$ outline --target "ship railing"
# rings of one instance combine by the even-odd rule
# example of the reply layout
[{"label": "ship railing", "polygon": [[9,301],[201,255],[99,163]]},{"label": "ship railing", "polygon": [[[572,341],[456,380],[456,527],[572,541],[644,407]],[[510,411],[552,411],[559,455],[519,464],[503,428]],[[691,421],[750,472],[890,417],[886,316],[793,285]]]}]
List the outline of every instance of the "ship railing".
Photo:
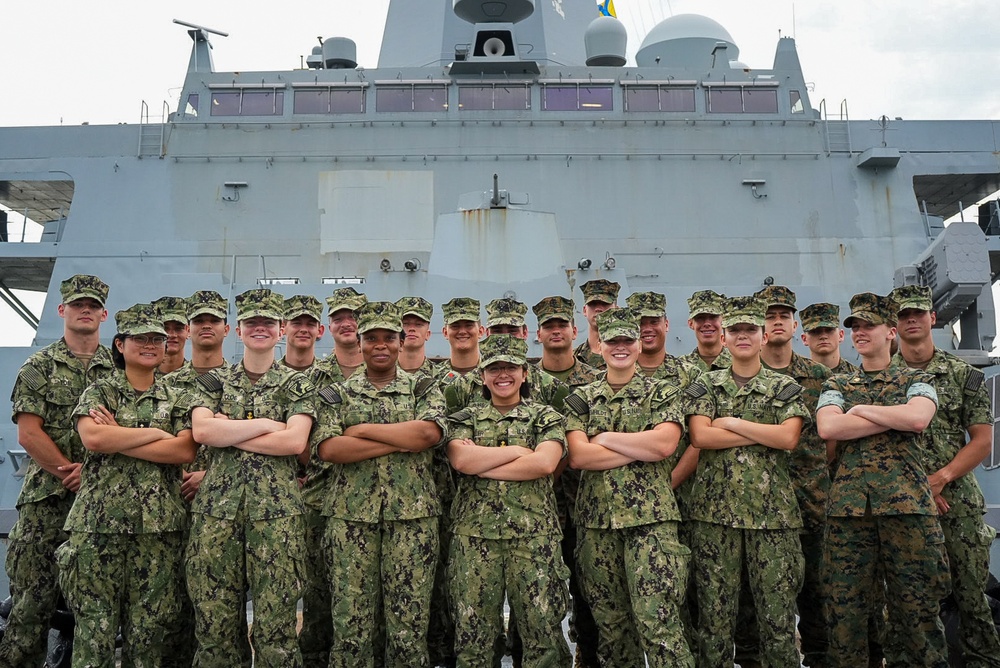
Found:
[{"label": "ship railing", "polygon": [[[0,208],[0,242],[13,243],[57,242],[61,240],[66,221],[66,214],[61,208],[54,219],[46,219],[53,214],[38,210],[33,210],[27,207],[19,210]],[[19,232],[17,228],[17,223],[9,218],[10,212],[21,218]]]},{"label": "ship railing", "polygon": [[158,123],[151,122],[149,106],[144,99],[141,103],[137,152],[137,158],[156,156],[161,159],[165,156],[165,146],[167,122],[170,114],[168,102],[163,101],[161,110],[162,114]]},{"label": "ship railing", "polygon": [[853,153],[849,116],[848,104],[846,99],[841,101],[838,116],[831,118],[827,110],[826,99],[820,101],[819,110],[824,129],[824,142],[825,150],[828,156],[834,153]]}]

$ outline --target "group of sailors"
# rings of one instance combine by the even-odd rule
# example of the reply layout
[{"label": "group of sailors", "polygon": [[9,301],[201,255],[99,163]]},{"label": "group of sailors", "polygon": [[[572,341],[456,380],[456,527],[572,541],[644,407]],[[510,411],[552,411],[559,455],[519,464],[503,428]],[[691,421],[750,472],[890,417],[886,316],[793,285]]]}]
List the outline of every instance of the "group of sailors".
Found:
[{"label": "group of sailors", "polygon": [[[519,666],[568,668],[574,662],[561,625],[568,613],[577,667],[780,667],[949,666],[939,605],[951,593],[960,612],[959,651],[965,666],[1000,666],[1000,644],[984,592],[994,532],[984,522],[985,502],[972,473],[992,446],[993,417],[982,373],[934,345],[932,295],[920,285],[855,295],[842,322],[838,305],[823,303],[797,310],[793,291],[770,284],[752,296],[728,297],[703,289],[687,300],[697,348],[680,358],[666,353],[666,298],[655,292],[635,292],[619,307],[619,285],[601,278],[582,285],[586,338],[576,349],[575,302],[563,296],[546,297],[532,307],[543,352],[536,364],[527,360],[527,306],[507,297],[487,303],[485,328],[478,300],[458,296],[442,306],[449,358],[435,363],[424,355],[434,306],[419,296],[377,303],[347,286],[321,301],[254,288],[235,297],[236,329],[245,353],[236,365],[223,358],[230,304],[212,290],[135,305],[117,313],[111,348],[99,344],[109,287],[95,276],[77,274],[60,285],[64,337],[28,358],[14,383],[12,416],[30,460],[6,557],[14,604],[0,646],[0,667],[42,666],[51,613],[62,595],[76,617],[73,666],[115,666],[116,636],[121,635],[122,666],[496,667],[507,650]],[[848,329],[861,366],[840,359],[844,328]],[[329,327],[334,353],[320,360],[314,348]],[[792,351],[799,323],[810,359]],[[252,628],[247,629],[246,598],[253,601]]]}]

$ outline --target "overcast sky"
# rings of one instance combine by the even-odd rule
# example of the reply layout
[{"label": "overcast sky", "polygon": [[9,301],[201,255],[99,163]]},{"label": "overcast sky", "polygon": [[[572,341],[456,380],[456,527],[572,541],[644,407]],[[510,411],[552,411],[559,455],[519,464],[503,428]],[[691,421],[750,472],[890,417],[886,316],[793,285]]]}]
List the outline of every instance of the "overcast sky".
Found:
[{"label": "overcast sky", "polygon": [[[74,0],[8,1],[4,6],[0,50],[0,126],[138,122],[143,99],[156,114],[165,99],[174,111],[192,43],[183,28],[170,22],[176,18],[231,33],[229,37],[213,37],[215,67],[221,71],[280,70],[297,68],[318,37],[347,36],[357,42],[359,65],[376,68],[388,0],[366,0],[276,4],[268,11],[250,11],[263,3],[228,0],[173,0],[167,3],[104,0],[96,4]],[[740,50],[740,60],[752,68],[770,69],[779,35],[794,36],[814,106],[825,98],[829,109],[837,109],[845,98],[853,120],[885,116],[912,119],[1000,119],[1000,93],[996,84],[1000,63],[996,32],[1000,22],[1000,3],[993,0],[829,0],[747,2],[743,0],[615,0],[618,16],[629,31],[629,66],[644,36],[658,21],[675,14],[700,13],[716,20],[729,31]],[[18,344],[29,343],[32,330],[16,325]],[[0,317],[9,322],[11,313],[0,303]],[[432,0],[399,0],[416,4]]]}]

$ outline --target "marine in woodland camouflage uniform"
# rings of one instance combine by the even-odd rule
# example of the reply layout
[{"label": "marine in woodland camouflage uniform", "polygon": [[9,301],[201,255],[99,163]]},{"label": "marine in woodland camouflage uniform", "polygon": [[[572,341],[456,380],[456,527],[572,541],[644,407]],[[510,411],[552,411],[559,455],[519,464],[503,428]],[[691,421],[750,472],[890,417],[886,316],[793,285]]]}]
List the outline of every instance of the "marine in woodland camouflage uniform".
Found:
[{"label": "marine in woodland camouflage uniform", "polygon": [[[713,359],[706,347],[710,345],[721,345],[721,318],[726,297],[711,290],[702,290],[694,293],[687,301],[689,308],[688,327],[694,331],[699,338],[699,343],[692,352],[679,358],[680,360],[698,368],[703,372],[729,368],[732,360],[730,353],[724,346],[720,348],[718,354]],[[701,336],[709,337],[711,341],[701,342]],[[711,363],[706,361],[706,357],[711,358]]]},{"label": "marine in woodland camouflage uniform", "polygon": [[742,577],[746,578],[752,597],[760,641],[759,657],[764,666],[794,666],[800,661],[795,644],[795,599],[802,582],[802,556],[798,536],[802,521],[792,482],[788,451],[796,446],[802,425],[810,419],[801,395],[803,389],[792,380],[763,368],[757,357],[763,340],[764,306],[752,296],[729,299],[723,319],[724,341],[734,357],[733,368],[705,373],[686,389],[692,445],[701,449],[696,477],[690,499],[690,517],[694,522],[692,547],[698,608],[699,666],[711,668],[731,665]]},{"label": "marine in woodland camouflage uniform", "polygon": [[[569,590],[571,601],[569,636],[576,644],[575,665],[579,668],[597,668],[598,630],[588,603],[583,595],[575,555],[577,540],[577,527],[575,517],[575,504],[582,472],[565,466],[555,481],[556,502],[563,531],[562,546],[563,559],[570,571]],[[570,391],[598,380],[604,373],[573,357],[572,344],[577,332],[574,322],[575,309],[572,300],[559,296],[551,296],[541,300],[531,308],[538,322],[538,337],[543,347],[542,359],[534,366],[540,371],[554,377],[566,385]],[[571,366],[555,371],[548,366],[565,367],[567,361]],[[570,358],[557,364],[551,360],[567,357]]]},{"label": "marine in woodland camouflage uniform", "polygon": [[[191,416],[196,439],[209,446],[209,467],[192,505],[193,522],[186,557],[187,588],[195,606],[198,647],[195,666],[231,666],[240,652],[236,640],[245,613],[244,596],[248,588],[255,607],[251,640],[255,665],[298,668],[302,663],[296,635],[296,605],[301,593],[304,552],[303,505],[297,478],[297,455],[305,448],[315,412],[314,387],[306,376],[274,361],[274,348],[279,336],[283,302],[280,295],[264,289],[246,291],[236,297],[239,331],[246,350],[241,364],[198,378],[202,391]],[[220,412],[226,419],[213,417]]]},{"label": "marine in woodland camouflage uniform", "polygon": [[[879,585],[877,568],[883,568],[889,617],[901,619],[889,661],[890,666],[948,666],[942,623],[938,615],[939,602],[951,590],[943,536],[923,460],[924,436],[917,433],[930,421],[938,400],[929,373],[889,364],[889,341],[895,336],[896,304],[892,299],[864,292],[851,299],[851,314],[843,324],[852,328],[852,339],[863,359],[863,372],[832,377],[824,384],[816,416],[821,436],[837,440],[835,456],[837,463],[830,489],[823,570],[829,587],[830,665],[843,668],[868,665],[867,625],[872,605],[871,594]],[[899,429],[890,428],[884,423],[899,425]]]},{"label": "marine in woodland camouflage uniform", "polygon": [[[104,320],[108,286],[95,276],[76,275],[60,283],[60,315],[65,321],[63,338],[33,354],[20,369],[12,393],[12,419],[18,426],[19,441],[31,456],[17,502],[18,518],[9,535],[6,562],[13,602],[5,633],[0,641],[0,666],[11,668],[42,665],[45,659],[50,619],[59,599],[58,572],[54,557],[57,547],[68,538],[62,527],[76,495],[67,485],[76,489],[80,480],[77,469],[58,471],[56,467],[82,463],[84,448],[74,428],[72,413],[84,389],[97,379],[110,375],[114,368],[109,350],[97,342],[99,323]],[[70,346],[68,342],[93,342],[92,356]]]},{"label": "marine in woodland camouflage uniform", "polygon": [[583,313],[588,322],[587,339],[574,349],[574,354],[579,360],[595,368],[601,369],[605,368],[605,362],[599,352],[593,352],[592,347],[598,345],[599,341],[595,319],[597,314],[616,306],[618,294],[620,290],[620,284],[603,279],[595,279],[585,283],[580,287],[583,294]]},{"label": "marine in woodland camouflage uniform", "polygon": [[327,517],[327,554],[331,570],[334,635],[330,666],[372,666],[382,648],[376,636],[380,607],[385,621],[385,661],[388,666],[429,666],[427,637],[434,577],[439,553],[438,518],[442,509],[434,478],[432,447],[440,443],[445,433],[444,399],[431,378],[406,373],[396,367],[401,326],[398,310],[391,302],[370,302],[359,311],[358,320],[366,366],[365,374],[356,374],[330,392],[324,387],[319,395],[340,418],[322,420],[311,438],[322,459],[339,463],[322,513]]},{"label": "marine in woodland camouflage uniform", "polygon": [[[579,528],[577,559],[584,591],[600,630],[599,657],[603,666],[694,666],[694,659],[687,644],[679,610],[684,601],[690,551],[678,541],[677,527],[680,517],[671,487],[668,458],[681,435],[684,416],[678,401],[681,391],[667,383],[651,379],[636,371],[635,362],[639,353],[637,316],[630,309],[613,309],[596,317],[609,372],[605,379],[577,389],[566,400],[567,429],[572,467],[584,469],[575,512]],[[614,356],[621,352],[628,354],[625,360]]]},{"label": "marine in woodland camouflage uniform", "polygon": [[953,594],[959,616],[959,643],[966,668],[1000,667],[1000,642],[984,591],[989,575],[990,548],[996,531],[984,522],[985,500],[972,470],[958,476],[955,467],[973,468],[989,454],[994,418],[983,373],[951,354],[934,347],[930,330],[936,321],[930,289],[922,286],[906,286],[893,290],[890,296],[898,303],[900,350],[893,359],[894,364],[916,367],[931,375],[938,398],[938,410],[925,433],[928,437],[923,455],[924,469],[930,476],[932,491],[945,501],[938,501],[939,519],[944,535],[951,575]]},{"label": "marine in woodland camouflage uniform", "polygon": [[[474,406],[450,415],[449,453],[460,480],[453,513],[453,535],[449,565],[452,601],[455,610],[457,665],[467,667],[488,666],[494,659],[493,641],[503,632],[502,607],[505,593],[523,643],[523,666],[570,666],[571,658],[561,627],[567,610],[566,568],[561,559],[559,526],[552,475],[565,453],[564,419],[554,409],[529,401],[521,401],[519,394]],[[525,378],[527,342],[509,335],[489,335],[482,344],[481,370],[491,378],[498,377],[492,365],[511,366],[503,372]],[[507,447],[509,451],[488,453],[503,459],[486,463],[482,450]]]},{"label": "marine in woodland camouflage uniform", "polygon": [[181,463],[193,460],[196,446],[191,435],[189,396],[154,377],[155,369],[133,365],[141,353],[157,350],[162,359],[166,336],[160,312],[151,304],[139,304],[115,314],[119,332],[114,343],[120,351],[131,349],[123,364],[141,382],[151,382],[149,388],[134,387],[123,372],[99,380],[86,389],[74,411],[81,437],[88,449],[81,473],[82,484],[64,525],[70,537],[56,552],[60,585],[75,616],[73,666],[115,666],[115,638],[121,628],[123,665],[160,666],[165,648],[164,637],[179,611],[178,594],[184,583],[181,575],[182,533],[187,518],[180,491]]}]

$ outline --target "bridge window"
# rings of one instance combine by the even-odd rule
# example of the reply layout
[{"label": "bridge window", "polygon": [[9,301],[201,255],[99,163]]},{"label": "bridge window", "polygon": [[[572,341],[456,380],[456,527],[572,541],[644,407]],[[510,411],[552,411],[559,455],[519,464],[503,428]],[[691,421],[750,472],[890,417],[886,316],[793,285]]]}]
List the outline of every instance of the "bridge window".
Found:
[{"label": "bridge window", "polygon": [[791,90],[789,93],[789,99],[791,111],[794,114],[804,113],[804,105],[799,91],[795,90]]},{"label": "bridge window", "polygon": [[695,111],[695,92],[693,87],[685,87],[681,88],[665,85],[626,85],[624,89],[624,97],[625,111],[639,112],[643,111],[690,112]]},{"label": "bridge window", "polygon": [[239,89],[226,91],[216,90],[212,92],[211,116],[278,116],[283,114],[283,104],[284,92],[276,89],[256,90]]},{"label": "bridge window", "polygon": [[713,113],[777,113],[778,109],[777,100],[777,90],[769,87],[726,87],[712,86],[707,91],[708,112]]},{"label": "bridge window", "polygon": [[613,109],[613,90],[611,85],[597,85],[589,83],[573,84],[559,83],[561,84],[545,84],[542,88],[542,106],[545,111],[609,111]]},{"label": "bridge window", "polygon": [[439,112],[448,110],[448,93],[447,86],[443,84],[400,84],[378,85],[376,92],[376,112],[405,112],[412,111]]},{"label": "bridge window", "polygon": [[334,87],[297,89],[294,93],[293,110],[294,114],[316,114],[365,113],[365,98],[363,86],[352,86],[350,87]]},{"label": "bridge window", "polygon": [[504,84],[481,84],[473,86],[459,86],[459,108],[464,111],[479,110],[526,110],[531,108],[530,101],[530,89],[527,85],[502,83]]}]

